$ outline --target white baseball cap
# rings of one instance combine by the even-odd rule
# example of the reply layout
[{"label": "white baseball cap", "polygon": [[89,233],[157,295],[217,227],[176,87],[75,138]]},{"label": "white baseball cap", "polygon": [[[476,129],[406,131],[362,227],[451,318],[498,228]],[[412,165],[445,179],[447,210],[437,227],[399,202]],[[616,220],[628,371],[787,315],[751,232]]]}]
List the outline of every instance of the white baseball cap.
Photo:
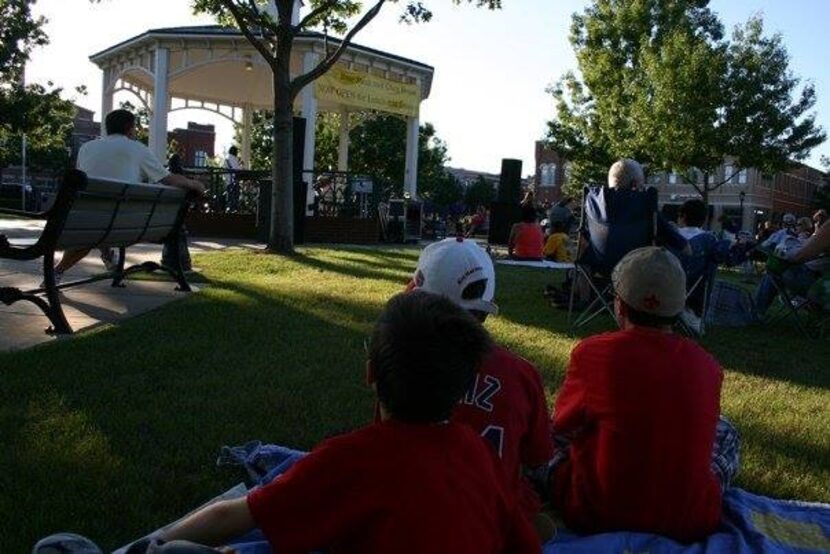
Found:
[{"label": "white baseball cap", "polygon": [[487,253],[473,241],[459,237],[446,239],[429,245],[422,251],[410,288],[417,289],[444,296],[463,308],[493,314],[498,314],[498,307],[493,301],[495,290],[495,273],[492,261]]},{"label": "white baseball cap", "polygon": [[674,317],[684,310],[686,299],[686,275],[680,262],[677,257],[664,248],[650,246],[636,249],[627,254],[615,267],[612,274],[612,281],[615,292],[628,306],[645,313],[663,317]]}]

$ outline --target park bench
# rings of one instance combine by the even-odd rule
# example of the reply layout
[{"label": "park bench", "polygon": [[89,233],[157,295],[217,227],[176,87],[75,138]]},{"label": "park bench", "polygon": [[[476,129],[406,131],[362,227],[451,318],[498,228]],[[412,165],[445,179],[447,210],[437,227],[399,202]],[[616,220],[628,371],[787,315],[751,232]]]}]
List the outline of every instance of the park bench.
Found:
[{"label": "park bench", "polygon": [[[29,246],[12,244],[5,235],[0,235],[0,258],[21,261],[43,259],[43,284],[39,288],[28,290],[0,286],[0,301],[7,305],[24,300],[34,303],[49,319],[52,325],[45,331],[56,334],[71,334],[72,330],[63,312],[59,291],[97,281],[112,279],[112,287],[124,287],[123,280],[132,273],[162,271],[171,275],[178,284],[177,290],[190,292],[178,255],[174,257],[176,267],[167,267],[154,262],[146,262],[125,268],[125,249],[139,242],[160,243],[170,240],[175,243],[188,208],[189,194],[185,190],[168,186],[121,182],[87,177],[82,171],[72,170],[66,173],[51,208],[41,213],[34,213],[0,208],[0,213],[45,221],[43,232],[35,243]],[[87,278],[56,284],[54,267],[56,251],[68,249],[82,249],[100,247],[119,248],[118,264],[114,270]],[[176,243],[173,251],[180,251]]]}]

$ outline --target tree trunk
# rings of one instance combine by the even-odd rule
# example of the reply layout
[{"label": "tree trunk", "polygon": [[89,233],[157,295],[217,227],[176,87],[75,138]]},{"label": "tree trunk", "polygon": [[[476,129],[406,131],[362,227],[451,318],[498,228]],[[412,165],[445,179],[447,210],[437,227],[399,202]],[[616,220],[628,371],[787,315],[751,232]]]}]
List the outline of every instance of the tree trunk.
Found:
[{"label": "tree trunk", "polygon": [[271,222],[268,249],[277,253],[290,254],[294,253],[293,190],[293,101],[290,88],[290,71],[291,41],[280,41],[276,66],[272,68],[274,81],[274,114],[273,118],[274,138],[272,157],[272,189]]}]

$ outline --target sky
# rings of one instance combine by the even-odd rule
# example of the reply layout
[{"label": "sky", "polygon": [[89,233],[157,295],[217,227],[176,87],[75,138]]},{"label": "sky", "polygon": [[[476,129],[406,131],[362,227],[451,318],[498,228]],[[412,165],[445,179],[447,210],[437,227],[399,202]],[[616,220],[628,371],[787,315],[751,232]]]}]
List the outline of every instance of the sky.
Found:
[{"label": "sky", "polygon": [[[434,123],[439,137],[448,143],[451,166],[498,174],[502,157],[523,159],[523,174],[533,173],[535,141],[545,136],[546,122],[554,116],[554,105],[546,89],[565,72],[577,66],[568,38],[571,14],[587,6],[587,0],[503,0],[503,10],[491,11],[465,5],[455,6],[448,0],[430,0],[434,16],[430,23],[408,26],[397,22],[401,7],[391,4],[358,35],[355,42],[433,65],[435,73],[431,96],[422,104],[421,121]],[[91,4],[86,0],[38,0],[34,11],[50,19],[46,27],[51,43],[34,51],[26,73],[28,82],[54,82],[81,106],[100,112],[102,74],[87,56],[153,28],[206,24],[213,23],[209,17],[192,15],[189,0],[104,0],[99,4]],[[830,2],[823,0],[712,0],[711,5],[728,29],[758,12],[764,16],[767,32],[780,32],[791,55],[791,68],[797,76],[813,82],[817,91],[817,123],[830,131],[830,74],[826,54],[826,23],[830,17]],[[187,121],[217,125],[217,154],[223,154],[232,143],[232,129],[228,122],[207,112],[191,110],[170,114],[170,129],[186,126]],[[830,155],[830,142],[814,150],[808,162],[818,166],[820,154]],[[73,91],[77,85],[87,85],[88,95],[79,96]]]}]

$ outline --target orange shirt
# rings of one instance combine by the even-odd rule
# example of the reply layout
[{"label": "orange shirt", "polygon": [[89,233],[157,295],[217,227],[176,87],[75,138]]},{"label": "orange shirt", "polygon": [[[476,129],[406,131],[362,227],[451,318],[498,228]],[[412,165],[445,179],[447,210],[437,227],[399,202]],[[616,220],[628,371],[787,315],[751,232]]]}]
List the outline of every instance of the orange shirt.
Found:
[{"label": "orange shirt", "polygon": [[536,223],[523,223],[518,224],[518,231],[515,237],[514,251],[513,252],[516,257],[525,258],[537,258],[541,259],[543,257],[544,235],[540,226]]}]

